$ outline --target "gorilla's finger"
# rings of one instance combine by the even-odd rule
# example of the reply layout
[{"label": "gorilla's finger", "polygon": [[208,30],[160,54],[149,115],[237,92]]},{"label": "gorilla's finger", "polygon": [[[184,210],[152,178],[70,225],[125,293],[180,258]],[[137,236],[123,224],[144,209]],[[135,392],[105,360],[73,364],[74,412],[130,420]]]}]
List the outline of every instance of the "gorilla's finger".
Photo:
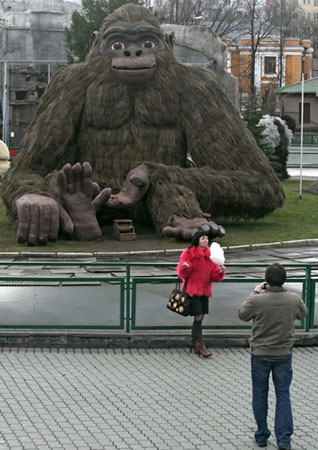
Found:
[{"label": "gorilla's finger", "polygon": [[28,241],[28,245],[30,246],[34,246],[38,243],[39,233],[39,207],[36,203],[32,203],[30,207],[31,216],[30,219],[30,223]]},{"label": "gorilla's finger", "polygon": [[59,227],[59,204],[53,199],[51,199],[50,203],[49,207],[50,206],[48,214],[48,224],[47,237],[48,241],[53,242],[57,240],[57,238]]},{"label": "gorilla's finger", "polygon": [[90,163],[86,162],[84,162],[82,166],[82,190],[85,195],[90,198],[92,198],[93,194],[92,170]]},{"label": "gorilla's finger", "polygon": [[93,198],[95,198],[100,192],[100,188],[98,184],[99,183],[93,182]]},{"label": "gorilla's finger", "polygon": [[219,227],[218,226],[215,222],[210,222],[208,223],[210,228],[210,229],[213,233],[218,232]]},{"label": "gorilla's finger", "polygon": [[16,203],[17,205],[18,226],[17,233],[17,242],[23,244],[27,241],[29,233],[30,214],[30,205],[27,203],[19,203],[19,198]]},{"label": "gorilla's finger", "polygon": [[[59,208],[59,213],[60,223],[63,230],[66,234],[70,236],[73,234],[74,228],[74,224],[71,218],[64,208],[63,209],[60,205]],[[55,234],[55,238],[52,240],[56,240],[58,235],[58,228],[59,224],[58,223],[54,230],[54,224],[52,224],[50,232],[50,240],[51,240]]]},{"label": "gorilla's finger", "polygon": [[163,237],[178,237],[180,234],[180,228],[176,227],[167,226],[162,229],[161,233]]},{"label": "gorilla's finger", "polygon": [[45,204],[40,207],[39,224],[39,236],[38,241],[40,245],[44,245],[47,243],[48,239],[50,226],[51,216],[51,209],[49,204]]},{"label": "gorilla's finger", "polygon": [[69,163],[64,165],[61,171],[65,175],[66,179],[66,182],[67,192],[71,194],[74,192],[73,181],[73,173],[71,163],[70,165]]},{"label": "gorilla's finger", "polygon": [[209,224],[205,223],[200,225],[201,230],[207,232],[209,235],[210,231],[210,227]]},{"label": "gorilla's finger", "polygon": [[[56,179],[56,183],[58,190],[59,194],[61,197],[67,193],[68,191],[69,193],[69,186],[70,186],[67,181],[67,177],[65,172],[62,170],[61,170],[57,172]],[[71,189],[73,189],[72,186]]]},{"label": "gorilla's finger", "polygon": [[97,212],[101,207],[104,204],[108,201],[111,195],[111,188],[105,188],[94,198],[93,203],[96,209]]},{"label": "gorilla's finger", "polygon": [[218,234],[219,237],[223,237],[226,233],[226,232],[223,226],[219,225],[218,228],[219,233]]},{"label": "gorilla's finger", "polygon": [[80,192],[82,191],[82,187],[83,175],[82,166],[80,163],[76,163],[72,168],[73,176],[73,192]]}]

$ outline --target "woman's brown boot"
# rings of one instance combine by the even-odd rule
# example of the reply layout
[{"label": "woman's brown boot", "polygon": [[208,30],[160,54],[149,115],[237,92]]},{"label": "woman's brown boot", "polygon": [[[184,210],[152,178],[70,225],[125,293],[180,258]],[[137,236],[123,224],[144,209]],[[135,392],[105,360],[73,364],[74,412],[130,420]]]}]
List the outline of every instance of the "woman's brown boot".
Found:
[{"label": "woman's brown boot", "polygon": [[201,339],[197,341],[195,349],[195,353],[206,358],[212,356],[212,353],[209,352],[205,346],[203,342],[202,337],[201,338]]},{"label": "woman's brown boot", "polygon": [[195,350],[197,341],[197,337],[192,333],[189,343],[190,354],[191,352],[192,354],[192,350]]}]

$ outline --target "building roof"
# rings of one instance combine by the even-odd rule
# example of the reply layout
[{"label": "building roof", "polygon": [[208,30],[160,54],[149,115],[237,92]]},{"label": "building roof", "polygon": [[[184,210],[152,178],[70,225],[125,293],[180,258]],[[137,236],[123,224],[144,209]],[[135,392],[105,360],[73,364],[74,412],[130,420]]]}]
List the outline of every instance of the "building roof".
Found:
[{"label": "building roof", "polygon": [[[275,92],[279,94],[301,94],[302,90],[302,82],[298,82],[293,84],[282,87],[281,88],[275,89]],[[304,81],[304,93],[311,93],[315,94],[318,93],[318,77],[315,77]]]}]

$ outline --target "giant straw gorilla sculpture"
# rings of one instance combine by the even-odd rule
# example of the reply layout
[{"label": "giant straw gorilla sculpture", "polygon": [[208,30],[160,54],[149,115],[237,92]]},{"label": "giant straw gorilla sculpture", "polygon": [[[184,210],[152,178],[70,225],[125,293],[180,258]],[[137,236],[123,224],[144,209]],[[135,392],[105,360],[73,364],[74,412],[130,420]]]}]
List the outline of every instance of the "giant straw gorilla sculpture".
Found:
[{"label": "giant straw gorilla sculpture", "polygon": [[[3,198],[12,217],[18,220],[18,242],[34,245],[56,240],[60,227],[75,239],[97,239],[101,237],[100,224],[115,217],[130,217],[137,221],[152,220],[158,233],[189,240],[194,227],[206,226],[212,235],[223,235],[223,229],[210,220],[224,216],[252,218],[260,217],[282,205],[284,197],[280,184],[263,153],[257,146],[252,136],[222,91],[211,72],[198,66],[191,66],[178,63],[155,18],[146,8],[130,4],[123,6],[106,18],[93,43],[93,48],[83,63],[70,65],[57,72],[41,100],[36,117],[25,135],[20,151],[3,183]],[[187,158],[190,154],[196,167],[187,167]]]}]

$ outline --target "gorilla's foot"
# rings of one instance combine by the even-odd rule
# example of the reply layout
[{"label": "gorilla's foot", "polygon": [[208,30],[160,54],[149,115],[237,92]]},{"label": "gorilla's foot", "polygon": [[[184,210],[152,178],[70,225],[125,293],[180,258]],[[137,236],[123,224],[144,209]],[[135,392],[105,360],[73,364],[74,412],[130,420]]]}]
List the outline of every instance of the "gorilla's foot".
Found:
[{"label": "gorilla's foot", "polygon": [[203,217],[199,218],[188,219],[182,216],[173,215],[170,221],[170,224],[162,229],[162,235],[165,237],[173,237],[181,239],[187,241],[191,241],[192,235],[196,232],[200,230],[206,231],[207,236],[211,239],[217,237],[222,237],[226,234],[223,226],[219,225],[212,221],[209,221]]},{"label": "gorilla's foot", "polygon": [[143,164],[128,172],[126,180],[121,190],[118,194],[111,195],[106,205],[113,208],[119,208],[130,207],[134,205],[144,196],[148,189],[149,185],[149,169]]}]

